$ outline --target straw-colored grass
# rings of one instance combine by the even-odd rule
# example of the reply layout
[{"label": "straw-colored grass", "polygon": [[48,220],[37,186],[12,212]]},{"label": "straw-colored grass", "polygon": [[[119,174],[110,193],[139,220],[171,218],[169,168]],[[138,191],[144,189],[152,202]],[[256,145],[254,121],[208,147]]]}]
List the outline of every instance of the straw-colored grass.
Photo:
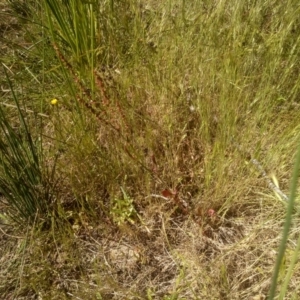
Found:
[{"label": "straw-colored grass", "polygon": [[[289,187],[299,139],[299,40],[300,8],[297,1],[183,1],[54,1],[18,1],[1,2],[0,40],[1,68],[0,146],[2,144],[0,183],[5,182],[6,189],[1,185],[0,220],[1,250],[0,296],[5,299],[267,299],[273,276],[275,299],[299,299],[300,266],[297,260],[299,248],[298,207],[299,200],[295,196],[289,234],[281,249],[283,259],[277,262],[277,277],[273,274],[290,196]],[[30,211],[26,212],[27,197],[31,201]],[[29,170],[35,170],[26,177],[18,176]],[[24,193],[24,186],[30,186],[30,193]]]}]

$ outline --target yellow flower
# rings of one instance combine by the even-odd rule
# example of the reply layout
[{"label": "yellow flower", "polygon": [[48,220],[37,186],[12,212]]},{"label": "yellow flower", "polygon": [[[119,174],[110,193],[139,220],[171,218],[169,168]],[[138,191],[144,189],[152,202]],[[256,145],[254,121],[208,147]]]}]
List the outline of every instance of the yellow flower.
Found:
[{"label": "yellow flower", "polygon": [[55,105],[59,102],[58,101],[55,97],[54,99],[52,99],[50,103],[52,104],[50,105]]}]

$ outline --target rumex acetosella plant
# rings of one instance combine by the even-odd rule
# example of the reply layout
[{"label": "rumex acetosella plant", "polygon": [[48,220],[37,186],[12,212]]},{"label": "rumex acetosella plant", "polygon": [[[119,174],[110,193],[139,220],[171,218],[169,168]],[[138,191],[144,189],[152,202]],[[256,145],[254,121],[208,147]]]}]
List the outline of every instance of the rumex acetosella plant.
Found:
[{"label": "rumex acetosella plant", "polygon": [[18,126],[13,126],[11,120],[1,104],[0,107],[0,190],[1,196],[0,201],[4,203],[7,208],[8,216],[18,223],[33,223],[37,217],[45,217],[49,211],[50,204],[52,200],[52,187],[51,180],[55,172],[53,167],[51,174],[43,171],[43,159],[42,152],[37,142],[35,142],[29,128],[25,115],[26,113],[21,108],[18,100],[13,91],[11,83],[7,77],[8,82],[10,86],[18,115]]}]

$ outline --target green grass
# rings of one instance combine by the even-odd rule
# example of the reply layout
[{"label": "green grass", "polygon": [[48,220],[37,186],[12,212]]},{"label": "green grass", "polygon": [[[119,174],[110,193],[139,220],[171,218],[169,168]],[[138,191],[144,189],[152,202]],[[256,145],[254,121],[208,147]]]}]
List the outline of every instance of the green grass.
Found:
[{"label": "green grass", "polygon": [[[299,36],[300,8],[296,0],[285,3],[275,0],[253,2],[249,1],[60,1],[17,1],[1,4],[3,19],[0,24],[2,74],[1,79],[1,138],[8,147],[8,152],[3,145],[0,175],[2,195],[0,208],[2,240],[6,242],[1,254],[5,263],[0,275],[0,293],[5,298],[40,297],[44,299],[210,299],[265,299],[269,292],[287,206],[287,202],[271,189],[270,181],[288,196],[299,136]],[[277,265],[270,299],[295,299],[299,296],[298,229],[299,213],[292,214],[289,208],[290,234],[286,231]],[[6,174],[22,174],[19,168],[28,172],[26,178]],[[295,196],[294,211],[298,211],[298,200]],[[34,208],[25,208],[29,198]],[[33,164],[35,172],[31,173],[28,164]],[[253,163],[253,158],[259,160],[259,167]],[[297,175],[292,186],[295,193]]]}]

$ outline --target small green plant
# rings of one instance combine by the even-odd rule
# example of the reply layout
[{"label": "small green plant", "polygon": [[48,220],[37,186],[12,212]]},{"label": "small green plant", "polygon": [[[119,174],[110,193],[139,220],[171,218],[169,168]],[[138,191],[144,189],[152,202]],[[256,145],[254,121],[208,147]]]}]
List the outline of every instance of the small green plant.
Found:
[{"label": "small green plant", "polygon": [[134,207],[133,203],[133,199],[130,198],[126,193],[122,187],[121,188],[121,189],[123,196],[122,198],[116,198],[114,199],[112,208],[110,214],[111,214],[113,219],[116,224],[120,225],[126,222],[128,222],[132,224],[134,224],[134,219],[137,215],[137,213]]}]

